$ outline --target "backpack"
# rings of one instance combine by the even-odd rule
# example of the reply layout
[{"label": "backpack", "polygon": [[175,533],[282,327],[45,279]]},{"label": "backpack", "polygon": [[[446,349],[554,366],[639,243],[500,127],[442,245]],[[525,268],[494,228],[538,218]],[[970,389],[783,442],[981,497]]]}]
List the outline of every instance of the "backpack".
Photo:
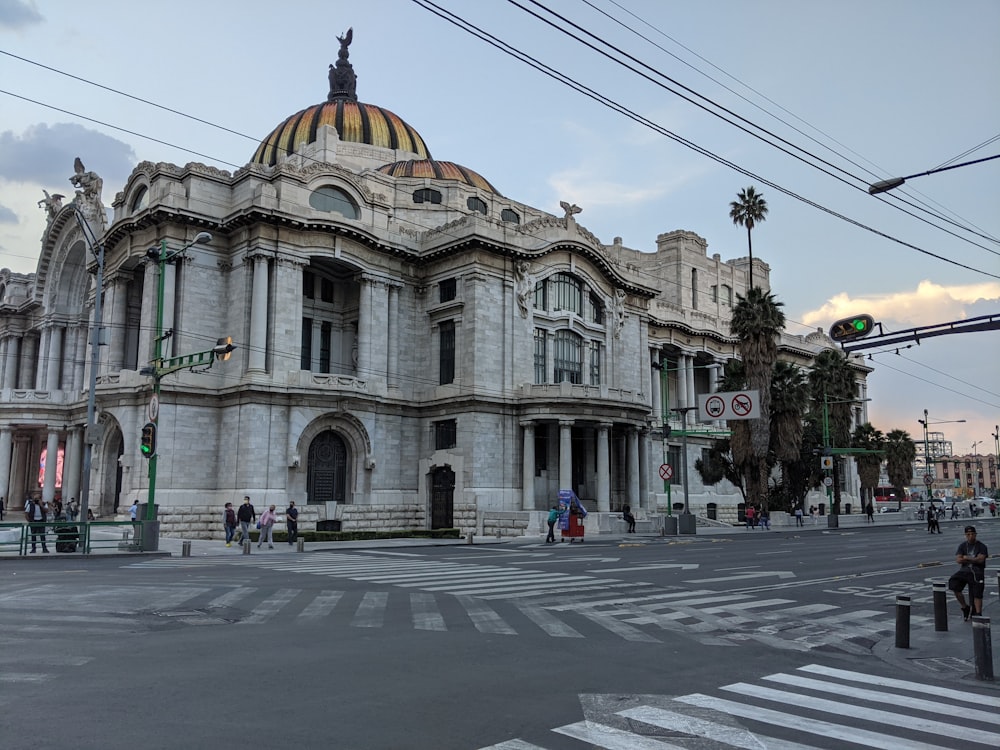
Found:
[{"label": "backpack", "polygon": [[35,504],[33,501],[29,501],[28,505],[25,506],[25,519],[30,522],[34,520],[34,512]]}]

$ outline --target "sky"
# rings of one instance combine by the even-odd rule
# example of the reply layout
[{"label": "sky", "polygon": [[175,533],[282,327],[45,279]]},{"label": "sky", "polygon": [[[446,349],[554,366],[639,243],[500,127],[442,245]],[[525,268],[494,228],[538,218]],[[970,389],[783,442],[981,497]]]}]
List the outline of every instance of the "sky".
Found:
[{"label": "sky", "polygon": [[[753,233],[754,256],[770,264],[772,291],[784,305],[789,333],[804,334],[847,316],[868,312],[887,333],[1000,313],[1000,159],[913,178],[894,192],[870,197],[866,184],[1000,154],[1000,1],[840,0],[836,4],[790,0],[675,2],[668,0],[354,0],[298,0],[286,11],[272,3],[176,0],[159,4],[103,0],[0,0],[0,265],[22,273],[35,272],[46,215],[37,203],[45,190],[71,195],[74,157],[102,176],[108,207],[139,161],[200,162],[232,171],[249,162],[257,143],[288,115],[326,99],[328,65],[337,60],[338,36],[353,28],[351,52],[359,100],[395,111],[421,134],[435,159],[457,162],[484,175],[504,195],[560,216],[563,199],[583,207],[576,220],[608,245],[618,236],[630,248],[653,253],[657,235],[678,229],[696,232],[724,259],[746,256],[746,232],[729,219],[729,202],[751,184],[767,199],[769,214]],[[869,419],[880,430],[904,429],[920,441],[923,411],[960,453],[994,453],[993,431],[1000,420],[1000,331],[940,336],[915,344],[870,349]],[[500,50],[497,45],[513,48],[594,92],[589,97]],[[451,22],[455,15],[495,38],[492,45]]]}]

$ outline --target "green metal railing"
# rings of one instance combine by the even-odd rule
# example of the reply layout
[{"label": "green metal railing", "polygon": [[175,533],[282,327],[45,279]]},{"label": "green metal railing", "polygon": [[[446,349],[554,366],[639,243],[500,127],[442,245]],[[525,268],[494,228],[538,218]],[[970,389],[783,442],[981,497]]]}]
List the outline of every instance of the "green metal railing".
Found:
[{"label": "green metal railing", "polygon": [[63,521],[48,521],[31,525],[26,522],[0,523],[0,554],[16,553],[19,557],[29,554],[32,537],[32,526],[43,526],[45,530],[40,540],[36,539],[36,548],[44,543],[49,551],[89,555],[93,550],[112,550],[120,552],[138,552],[143,550],[143,523],[108,521],[92,521],[87,523]]}]

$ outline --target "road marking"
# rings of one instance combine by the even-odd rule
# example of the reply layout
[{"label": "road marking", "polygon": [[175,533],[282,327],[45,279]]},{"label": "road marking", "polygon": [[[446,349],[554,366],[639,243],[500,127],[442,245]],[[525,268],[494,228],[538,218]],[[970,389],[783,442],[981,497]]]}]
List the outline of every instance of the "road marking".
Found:
[{"label": "road marking", "polygon": [[341,591],[320,591],[304,610],[299,614],[300,618],[310,619],[325,617],[332,611],[345,593]]},{"label": "road marking", "polygon": [[388,592],[366,592],[356,611],[351,623],[351,627],[377,628],[382,626],[384,613],[388,598]]},{"label": "road marking", "polygon": [[621,716],[665,729],[674,730],[686,734],[698,736],[734,747],[746,750],[812,750],[812,746],[771,737],[763,737],[740,726],[728,726],[695,717],[680,714],[647,705],[618,712]]},{"label": "road marking", "polygon": [[413,625],[416,630],[446,631],[447,627],[441,614],[437,607],[436,601],[433,595],[424,593],[411,593],[410,597]]},{"label": "road marking", "polygon": [[547,634],[554,637],[565,637],[580,638],[584,637],[581,633],[562,621],[546,610],[536,606],[520,605],[518,607],[523,614]]},{"label": "road marking", "polygon": [[876,675],[871,675],[818,665],[806,665],[798,670],[850,681],[879,685],[896,689],[915,691],[924,694],[933,694],[946,699],[972,703],[976,705],[990,705],[1000,708],[1000,697],[978,694],[974,694],[949,688],[902,680]]},{"label": "road marking", "polygon": [[699,564],[687,564],[661,563],[659,564],[652,564],[640,566],[591,570],[589,569],[585,572],[592,573],[606,573],[629,572],[647,570],[651,570],[677,568],[684,570],[693,570],[699,568]]},{"label": "road marking", "polygon": [[259,604],[250,612],[249,616],[241,620],[239,624],[255,624],[263,622],[272,617],[300,593],[301,589],[280,589],[271,596],[266,599]]},{"label": "road marking", "polygon": [[748,572],[722,577],[704,579],[688,580],[687,583],[701,584],[719,582],[728,582],[752,578],[765,577],[777,577],[781,579],[796,578],[795,574],[790,571],[748,571]]},{"label": "road marking", "polygon": [[607,750],[683,750],[680,746],[651,738],[639,736],[634,733],[591,721],[573,723],[572,724],[557,728],[552,731],[589,743],[591,747]]},{"label": "road marking", "polygon": [[516,631],[504,622],[500,616],[481,601],[472,597],[461,595],[456,598],[466,611],[477,630],[487,633],[506,635],[517,635]]}]

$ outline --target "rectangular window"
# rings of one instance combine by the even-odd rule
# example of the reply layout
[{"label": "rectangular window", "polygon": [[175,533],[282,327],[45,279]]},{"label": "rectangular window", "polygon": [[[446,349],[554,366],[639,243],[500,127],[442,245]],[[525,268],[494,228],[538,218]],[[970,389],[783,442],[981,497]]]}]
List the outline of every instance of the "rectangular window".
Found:
[{"label": "rectangular window", "polygon": [[302,329],[300,351],[300,370],[311,370],[312,364],[312,330],[313,320],[305,316],[302,320]]},{"label": "rectangular window", "polygon": [[534,383],[541,384],[547,382],[546,377],[546,331],[536,327],[534,337]]},{"label": "rectangular window", "polygon": [[554,373],[553,382],[558,383],[565,381],[578,385],[582,383],[582,343],[579,336],[569,331],[558,331],[555,335],[554,340],[553,355]]},{"label": "rectangular window", "polygon": [[321,281],[321,299],[323,302],[332,303],[334,295],[334,285],[332,280],[324,278]]},{"label": "rectangular window", "polygon": [[668,446],[667,451],[667,463],[673,469],[673,473],[669,483],[672,485],[680,485],[682,482],[681,469],[681,446]]},{"label": "rectangular window", "polygon": [[455,299],[457,295],[457,285],[455,277],[439,282],[439,303],[447,302]]},{"label": "rectangular window", "polygon": [[943,472],[943,479],[949,479],[949,474],[948,463],[946,462],[942,462]]},{"label": "rectangular window", "polygon": [[546,470],[548,466],[548,443],[549,433],[547,424],[536,424],[535,431],[535,476],[541,476],[542,472]]},{"label": "rectangular window", "polygon": [[723,293],[722,298],[722,302],[725,306],[732,307],[733,301],[733,292],[732,287],[727,285],[723,285],[722,289]]},{"label": "rectangular window", "polygon": [[440,450],[454,448],[457,443],[457,424],[456,420],[446,420],[434,422],[435,442],[435,449]]},{"label": "rectangular window", "polygon": [[320,364],[319,371],[322,373],[330,373],[331,333],[331,324],[328,320],[321,323],[320,340]]},{"label": "rectangular window", "polygon": [[315,299],[315,294],[314,288],[315,282],[315,278],[312,272],[306,271],[302,275],[303,285],[303,296],[308,299]]},{"label": "rectangular window", "polygon": [[717,285],[712,285],[710,288],[711,295],[711,299],[712,303],[719,303],[719,291]]},{"label": "rectangular window", "polygon": [[601,344],[595,341],[590,343],[590,361],[589,365],[590,371],[590,385],[596,386],[601,384]]},{"label": "rectangular window", "polygon": [[579,315],[582,311],[582,287],[580,281],[574,277],[567,274],[559,274],[554,277],[555,296],[554,311],[570,311]]},{"label": "rectangular window", "polygon": [[439,362],[439,384],[449,384],[454,381],[455,367],[455,321],[442,321],[439,326],[439,339],[440,343]]},{"label": "rectangular window", "polygon": [[534,291],[534,308],[541,311],[547,311],[547,284],[546,280],[541,280],[536,283]]}]

